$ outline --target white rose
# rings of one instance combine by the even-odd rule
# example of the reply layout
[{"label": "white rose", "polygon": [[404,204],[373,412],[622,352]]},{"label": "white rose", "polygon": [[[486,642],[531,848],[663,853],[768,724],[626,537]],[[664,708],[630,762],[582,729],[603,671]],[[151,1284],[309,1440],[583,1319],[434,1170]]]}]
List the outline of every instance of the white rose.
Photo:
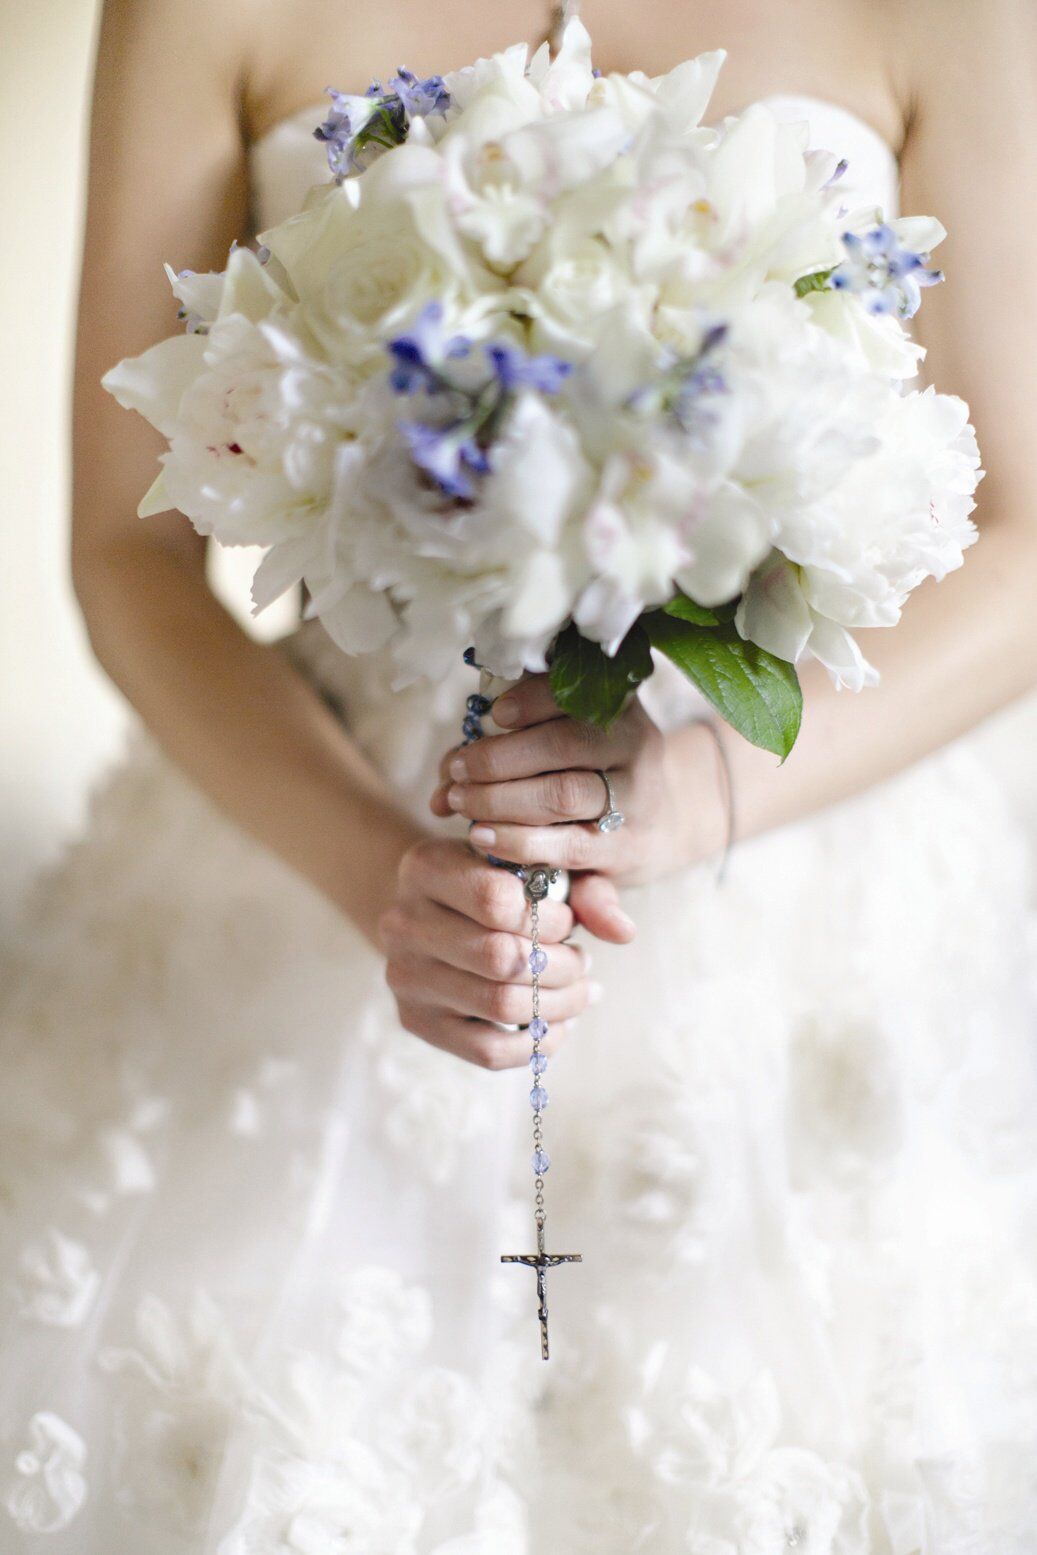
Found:
[{"label": "white rose", "polygon": [[648,322],[655,291],[650,285],[636,286],[614,250],[599,238],[585,237],[570,243],[547,243],[513,276],[516,284],[528,290],[534,350],[552,352],[571,359],[580,359],[608,334],[611,314],[618,308]]}]

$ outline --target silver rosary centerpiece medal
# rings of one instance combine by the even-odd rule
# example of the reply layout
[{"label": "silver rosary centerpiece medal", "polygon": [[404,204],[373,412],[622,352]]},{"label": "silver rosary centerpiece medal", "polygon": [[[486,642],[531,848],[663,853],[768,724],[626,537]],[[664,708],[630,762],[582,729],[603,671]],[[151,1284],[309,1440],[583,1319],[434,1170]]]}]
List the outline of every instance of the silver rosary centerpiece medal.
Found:
[{"label": "silver rosary centerpiece medal", "polygon": [[542,1359],[549,1359],[548,1311],[546,1291],[546,1270],[563,1263],[582,1261],[582,1254],[553,1254],[546,1251],[546,1213],[544,1199],[544,1174],[550,1166],[550,1158],[543,1146],[542,1113],[549,1096],[541,1081],[547,1065],[547,1057],[540,1051],[540,1044],[549,1029],[539,1012],[540,978],[548,959],[539,942],[539,905],[561,872],[546,865],[528,866],[522,873],[524,892],[531,911],[531,948],[529,962],[532,978],[532,1018],[528,1027],[533,1043],[530,1065],[535,1080],[529,1098],[533,1109],[533,1148],[532,1162],[535,1190],[536,1253],[501,1255],[501,1261],[524,1264],[536,1270],[536,1285]]}]

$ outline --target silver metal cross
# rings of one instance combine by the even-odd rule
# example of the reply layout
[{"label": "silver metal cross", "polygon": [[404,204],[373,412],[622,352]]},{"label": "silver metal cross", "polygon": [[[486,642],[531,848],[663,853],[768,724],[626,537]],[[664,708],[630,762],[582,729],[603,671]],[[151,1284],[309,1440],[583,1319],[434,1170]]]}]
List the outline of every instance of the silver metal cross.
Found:
[{"label": "silver metal cross", "polygon": [[539,1227],[538,1240],[539,1251],[534,1254],[501,1255],[501,1261],[524,1264],[536,1270],[537,1282],[538,1313],[541,1341],[541,1355],[544,1360],[549,1359],[548,1320],[548,1311],[546,1295],[546,1269],[568,1262],[582,1262],[582,1254],[547,1254],[543,1247],[543,1229]]}]

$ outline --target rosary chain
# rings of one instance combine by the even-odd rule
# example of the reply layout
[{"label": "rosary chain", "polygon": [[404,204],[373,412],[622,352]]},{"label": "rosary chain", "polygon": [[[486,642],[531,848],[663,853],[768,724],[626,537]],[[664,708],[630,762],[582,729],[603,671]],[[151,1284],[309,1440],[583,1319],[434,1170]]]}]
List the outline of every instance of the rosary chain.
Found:
[{"label": "rosary chain", "polygon": [[[530,898],[531,920],[532,1015],[533,1053],[534,1057],[540,1053],[540,976],[537,953],[540,949],[539,928],[539,900],[535,895]],[[544,1177],[538,1173],[534,1178],[535,1196],[535,1218],[539,1244],[543,1242],[546,1214],[544,1198]],[[533,1141],[535,1154],[543,1148],[542,1111],[538,1106],[533,1113]],[[534,1064],[534,1084],[540,1086],[540,1077]]]}]

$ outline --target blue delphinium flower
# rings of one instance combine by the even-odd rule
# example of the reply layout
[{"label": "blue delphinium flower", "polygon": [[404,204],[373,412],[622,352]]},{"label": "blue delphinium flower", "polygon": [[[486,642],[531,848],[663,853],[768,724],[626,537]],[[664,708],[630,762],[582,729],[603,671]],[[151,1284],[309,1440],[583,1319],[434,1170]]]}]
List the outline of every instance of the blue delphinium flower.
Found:
[{"label": "blue delphinium flower", "polygon": [[491,373],[481,378],[469,375],[464,383],[450,375],[450,361],[470,356],[471,342],[465,335],[446,336],[443,327],[444,308],[437,300],[426,304],[409,330],[386,343],[392,362],[388,383],[395,393],[406,396],[423,392],[442,401],[444,421],[401,420],[397,423],[415,463],[448,496],[467,500],[476,494],[471,476],[489,474],[491,449],[518,391],[526,388],[545,395],[558,393],[573,364],[552,355],[530,356],[512,343],[492,342],[482,348]]},{"label": "blue delphinium flower", "polygon": [[369,143],[389,145],[402,142],[406,134],[406,117],[398,100],[395,120],[379,83],[374,82],[364,95],[346,94],[329,87],[325,90],[332,100],[332,107],[327,117],[313,132],[315,137],[326,144],[329,167],[339,183],[356,169],[358,153]]},{"label": "blue delphinium flower", "polygon": [[440,74],[421,80],[404,67],[400,67],[398,73],[388,83],[389,90],[395,93],[402,103],[409,119],[445,113],[450,106],[450,97]]},{"label": "blue delphinium flower", "polygon": [[370,146],[389,149],[406,141],[410,122],[415,118],[445,113],[450,106],[450,98],[440,75],[421,80],[402,67],[385,87],[375,81],[362,96],[342,93],[330,87],[325,90],[332,99],[332,108],[327,117],[314,131],[315,138],[327,144],[328,165],[338,183],[360,168],[360,154]]},{"label": "blue delphinium flower", "polygon": [[528,356],[519,348],[503,342],[487,345],[485,351],[493,369],[494,375],[504,391],[511,391],[518,387],[529,387],[546,394],[556,394],[572,370],[572,363],[550,354]]},{"label": "blue delphinium flower", "polygon": [[696,356],[682,364],[671,406],[672,412],[684,429],[689,431],[702,424],[702,400],[708,396],[726,393],[728,384],[715,362],[715,354],[728,337],[729,329],[727,323],[717,323],[706,330]]},{"label": "blue delphinium flower", "polygon": [[469,354],[471,342],[461,334],[446,339],[442,330],[443,306],[437,301],[431,301],[424,307],[410,330],[388,342],[387,348],[394,362],[389,382],[395,393],[410,394],[422,390],[433,393],[452,387],[444,376],[443,370],[447,360],[463,358]]},{"label": "blue delphinium flower", "polygon": [[634,391],[627,403],[632,410],[653,415],[669,414],[684,432],[700,438],[714,417],[708,403],[711,397],[727,393],[727,383],[716,361],[716,354],[729,336],[729,326],[724,322],[716,322],[705,329],[698,349],[692,356],[672,357],[656,380]]},{"label": "blue delphinium flower", "polygon": [[461,499],[472,498],[475,490],[467,472],[486,474],[490,467],[486,452],[477,443],[471,418],[462,418],[439,427],[420,422],[401,420],[397,424],[407,441],[414,462],[431,477],[445,494]]},{"label": "blue delphinium flower", "polygon": [[922,288],[936,284],[944,279],[941,271],[927,268],[928,256],[914,252],[901,244],[890,226],[884,222],[859,235],[848,231],[841,236],[847,258],[830,273],[829,284],[834,289],[850,291],[859,297],[867,310],[874,314],[893,314],[902,318],[912,318],[920,305]]}]

